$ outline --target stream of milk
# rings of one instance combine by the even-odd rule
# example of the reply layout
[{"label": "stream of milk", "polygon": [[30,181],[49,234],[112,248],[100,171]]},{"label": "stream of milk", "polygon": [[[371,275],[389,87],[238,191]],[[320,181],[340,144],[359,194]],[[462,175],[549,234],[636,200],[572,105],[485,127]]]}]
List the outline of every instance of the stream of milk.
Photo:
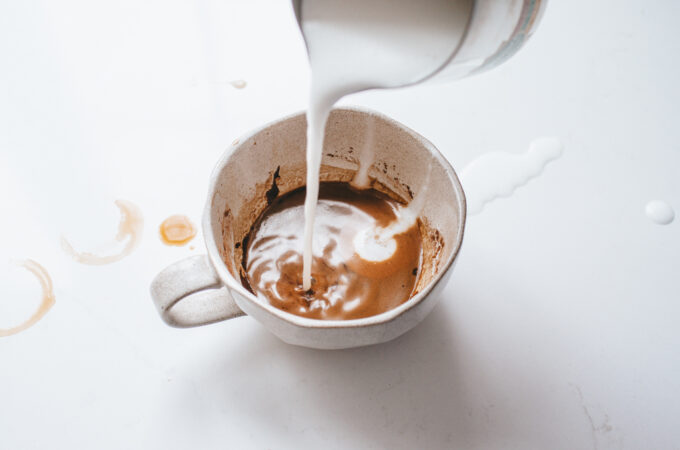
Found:
[{"label": "stream of milk", "polygon": [[374,136],[374,117],[370,116],[367,119],[367,124],[363,148],[359,149],[358,159],[359,167],[350,184],[357,189],[365,189],[370,187],[370,183],[369,170],[373,164],[375,159]]},{"label": "stream of milk", "polygon": [[415,83],[429,76],[446,63],[458,43],[462,12],[468,3],[448,0],[425,0],[418,2],[410,0],[316,0],[302,2],[301,25],[307,45],[311,70],[310,104],[307,114],[307,161],[303,266],[303,289],[311,289],[312,246],[315,210],[318,198],[320,169],[325,125],[333,105],[343,96],[368,89],[398,87]]},{"label": "stream of milk", "polygon": [[383,261],[389,259],[396,250],[397,244],[394,237],[407,231],[410,227],[414,225],[423,209],[428,192],[429,187],[428,183],[432,169],[432,161],[430,161],[423,180],[425,180],[418,190],[415,196],[407,206],[399,208],[396,212],[397,216],[397,220],[393,222],[385,228],[366,229],[356,235],[353,242],[356,253],[363,259],[369,261]]}]

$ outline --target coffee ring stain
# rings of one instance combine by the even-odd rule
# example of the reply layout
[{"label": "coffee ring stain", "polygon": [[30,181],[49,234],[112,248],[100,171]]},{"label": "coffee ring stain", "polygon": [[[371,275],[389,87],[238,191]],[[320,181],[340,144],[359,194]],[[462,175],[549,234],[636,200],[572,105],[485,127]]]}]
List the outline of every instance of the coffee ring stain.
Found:
[{"label": "coffee ring stain", "polygon": [[117,242],[123,242],[127,241],[122,249],[116,253],[108,255],[100,255],[88,252],[80,252],[76,251],[67,239],[61,235],[61,245],[63,250],[70,255],[79,263],[91,265],[104,265],[116,262],[127,256],[136,248],[140,241],[143,231],[144,222],[142,213],[136,205],[131,202],[119,199],[115,201],[115,205],[119,208],[121,216],[118,227],[118,231],[114,239]]},{"label": "coffee ring stain", "polygon": [[17,263],[33,274],[38,280],[42,289],[42,302],[33,314],[24,322],[14,327],[6,329],[0,329],[0,337],[16,334],[30,327],[39,321],[51,308],[55,303],[55,294],[54,296],[52,281],[46,269],[41,265],[31,259],[27,259]]}]

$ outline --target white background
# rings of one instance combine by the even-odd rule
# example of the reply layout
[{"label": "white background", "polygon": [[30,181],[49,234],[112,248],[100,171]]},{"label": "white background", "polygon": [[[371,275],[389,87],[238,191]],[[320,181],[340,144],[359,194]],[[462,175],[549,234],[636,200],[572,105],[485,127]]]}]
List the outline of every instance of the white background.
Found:
[{"label": "white background", "polygon": [[[203,251],[200,234],[195,249],[165,247],[158,238],[157,227],[166,216],[181,212],[199,222],[210,170],[224,149],[243,132],[306,106],[308,79],[305,51],[287,1],[39,1],[1,1],[0,11],[0,329],[20,322],[39,301],[40,287],[28,273],[10,264],[10,258],[34,258],[48,269],[54,281],[57,303],[37,325],[18,335],[0,339],[0,448],[103,449],[267,448],[680,449],[680,219],[664,228],[644,216],[645,202],[660,197],[680,211],[680,33],[680,3],[672,1],[552,1],[535,36],[517,56],[490,73],[456,83],[358,95],[346,100],[393,116],[433,141],[458,169],[487,151],[523,152],[535,136],[558,136],[566,145],[565,155],[510,199],[495,201],[468,222],[463,252],[437,309],[413,331],[385,345],[345,351],[316,351],[285,345],[249,317],[187,331],[168,328],[157,316],[148,294],[148,283],[159,269],[180,258]],[[118,222],[117,197],[138,203],[145,216],[145,235],[139,248],[123,261],[104,267],[79,266],[59,249],[59,234],[66,234],[76,248],[89,249],[112,238]],[[246,79],[247,88],[236,90],[228,81]]]}]

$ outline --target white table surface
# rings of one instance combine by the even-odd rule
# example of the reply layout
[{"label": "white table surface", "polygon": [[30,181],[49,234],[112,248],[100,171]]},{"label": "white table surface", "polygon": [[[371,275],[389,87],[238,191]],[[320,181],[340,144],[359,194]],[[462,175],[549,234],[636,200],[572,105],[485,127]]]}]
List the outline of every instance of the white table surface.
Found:
[{"label": "white table surface", "polygon": [[[48,269],[55,284],[56,305],[37,325],[18,335],[0,339],[0,449],[425,448],[498,449],[680,449],[680,219],[666,227],[654,224],[643,214],[646,202],[659,197],[680,212],[680,33],[680,3],[672,1],[552,1],[535,36],[519,54],[495,71],[456,83],[358,95],[346,100],[392,115],[433,141],[458,169],[488,150],[523,152],[535,136],[558,136],[567,146],[563,156],[511,198],[494,202],[469,221],[463,250],[451,281],[434,312],[412,332],[384,345],[345,351],[316,351],[285,345],[249,317],[187,331],[169,328],[158,318],[147,292],[155,272],[175,260],[202,251],[202,237],[195,239],[196,249],[166,247],[158,240],[157,225],[170,214],[185,213],[198,223],[212,165],[234,138],[269,120],[305,108],[308,73],[303,45],[287,1],[135,1],[36,0],[0,2],[0,328],[19,322],[38,303],[39,285],[27,272],[10,264],[9,258],[34,258]],[[145,235],[139,248],[123,261],[104,267],[78,265],[59,249],[61,232],[78,248],[88,249],[112,238],[118,222],[117,197],[136,202],[145,216]],[[234,89],[228,81],[246,79],[246,89]]]}]

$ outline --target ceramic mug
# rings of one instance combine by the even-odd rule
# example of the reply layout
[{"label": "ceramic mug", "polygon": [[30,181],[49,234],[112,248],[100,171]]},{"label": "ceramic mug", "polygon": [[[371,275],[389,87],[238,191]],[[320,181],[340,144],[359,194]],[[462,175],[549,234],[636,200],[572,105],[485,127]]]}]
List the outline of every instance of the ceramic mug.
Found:
[{"label": "ceramic mug", "polygon": [[358,168],[358,157],[364,146],[371,145],[376,153],[369,174],[378,190],[390,190],[408,201],[427,184],[426,200],[420,217],[423,240],[423,258],[414,293],[408,300],[397,307],[374,316],[350,320],[317,320],[293,315],[277,308],[252,293],[242,282],[245,276],[243,257],[251,225],[272,199],[305,184],[306,117],[302,112],[269,124],[236,141],[222,157],[212,174],[202,222],[207,254],[187,258],[171,265],[160,272],[151,284],[151,295],[163,320],[173,327],[188,327],[208,324],[248,314],[260,322],[271,332],[287,343],[313,348],[332,349],[355,347],[385,342],[405,333],[421,321],[433,308],[450,275],[462,243],[466,214],[465,196],[453,168],[430,142],[405,126],[377,113],[353,108],[333,109],[327,123],[321,172],[321,181],[350,181]]}]

